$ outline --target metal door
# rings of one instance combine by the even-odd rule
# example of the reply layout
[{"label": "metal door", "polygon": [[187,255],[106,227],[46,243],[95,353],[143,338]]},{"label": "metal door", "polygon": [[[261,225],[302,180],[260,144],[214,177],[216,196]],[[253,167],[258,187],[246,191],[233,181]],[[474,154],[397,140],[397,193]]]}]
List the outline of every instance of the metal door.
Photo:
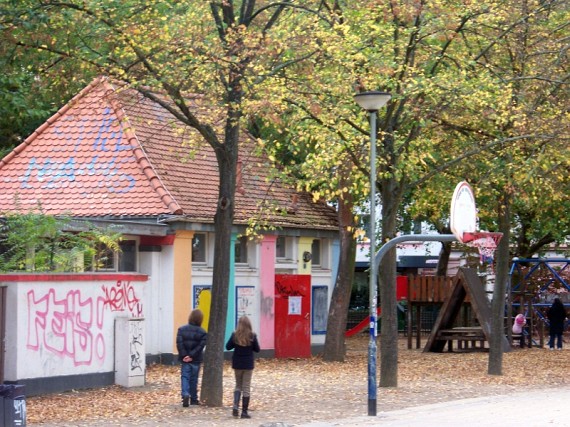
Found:
[{"label": "metal door", "polygon": [[303,358],[311,356],[310,337],[310,303],[311,275],[275,275],[275,358]]}]

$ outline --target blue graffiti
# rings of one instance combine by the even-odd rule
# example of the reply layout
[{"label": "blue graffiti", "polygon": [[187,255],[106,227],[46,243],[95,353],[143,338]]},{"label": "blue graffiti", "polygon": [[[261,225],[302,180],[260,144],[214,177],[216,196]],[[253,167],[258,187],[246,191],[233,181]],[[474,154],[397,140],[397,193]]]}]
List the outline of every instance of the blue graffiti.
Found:
[{"label": "blue graffiti", "polygon": [[[116,156],[108,161],[101,161],[97,156],[93,156],[89,162],[78,167],[74,156],[63,160],[53,160],[49,158],[43,160],[43,163],[34,157],[30,160],[26,171],[21,178],[21,188],[32,188],[31,182],[34,177],[34,171],[36,181],[42,183],[40,188],[47,189],[56,189],[64,187],[66,183],[75,181],[78,177],[83,175],[96,176],[101,178],[97,186],[107,188],[108,191],[115,193],[125,193],[130,191],[134,187],[136,180],[132,175],[121,172],[120,164],[127,162],[123,158],[118,162]],[[134,156],[129,159],[134,162]]]},{"label": "blue graffiti", "polygon": [[[65,145],[73,148],[73,152],[79,153],[82,142],[92,140],[92,149],[95,153],[88,162],[79,163],[73,155],[62,159],[53,159],[49,157],[43,159],[31,158],[25,172],[20,178],[22,188],[32,188],[33,179],[41,183],[41,189],[56,189],[64,187],[66,183],[73,182],[81,175],[101,177],[96,186],[104,188],[113,193],[127,193],[134,187],[136,180],[131,174],[121,172],[122,165],[135,161],[134,156],[122,156],[116,155],[109,158],[107,154],[104,160],[96,153],[117,153],[132,149],[131,144],[122,144],[123,136],[121,128],[113,132],[112,127],[117,118],[111,117],[111,111],[108,107],[104,112],[104,116],[98,128],[96,138],[92,139],[94,133],[87,124],[88,119],[80,119],[78,124],[72,128],[80,131],[73,136],[68,130],[65,124],[54,126],[53,133],[70,143]],[[52,152],[62,152],[66,150],[61,144],[52,149]],[[64,121],[77,120],[72,116],[67,116]]]},{"label": "blue graffiti", "polygon": [[[104,117],[99,128],[98,133],[93,143],[92,149],[106,152],[109,151],[124,151],[132,149],[131,144],[122,144],[122,130],[115,131],[111,131],[112,126],[116,120],[116,118],[112,116],[110,108],[106,108],[104,112]],[[108,146],[108,142],[111,147],[110,149]],[[112,146],[113,142],[115,146]]]}]

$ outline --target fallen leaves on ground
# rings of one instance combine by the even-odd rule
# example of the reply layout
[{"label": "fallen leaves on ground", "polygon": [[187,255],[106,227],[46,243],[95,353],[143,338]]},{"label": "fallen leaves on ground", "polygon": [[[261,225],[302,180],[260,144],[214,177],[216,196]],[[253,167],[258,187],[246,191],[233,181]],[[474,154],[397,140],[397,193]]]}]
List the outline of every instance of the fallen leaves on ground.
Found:
[{"label": "fallen leaves on ground", "polygon": [[[567,373],[570,350],[552,352],[541,348],[519,349],[503,354],[503,375],[487,375],[489,353],[482,352],[448,353],[423,353],[421,349],[407,350],[405,341],[401,339],[399,353],[398,388],[378,388],[378,410],[383,411],[458,399],[554,387],[558,385],[570,385],[570,377]],[[306,422],[366,415],[368,392],[367,384],[368,338],[363,335],[347,339],[347,356],[345,362],[325,362],[319,357],[304,359],[257,359],[254,373],[250,409],[259,425],[261,419],[265,422]],[[194,422],[207,421],[209,425],[232,425],[233,421],[230,415],[234,380],[230,365],[227,361],[224,366],[224,408],[199,407],[181,408],[179,366],[152,365],[147,367],[146,386],[129,389],[117,386],[32,397],[27,398],[27,420],[29,425],[129,425],[173,424],[177,419],[187,419],[190,409]]]}]

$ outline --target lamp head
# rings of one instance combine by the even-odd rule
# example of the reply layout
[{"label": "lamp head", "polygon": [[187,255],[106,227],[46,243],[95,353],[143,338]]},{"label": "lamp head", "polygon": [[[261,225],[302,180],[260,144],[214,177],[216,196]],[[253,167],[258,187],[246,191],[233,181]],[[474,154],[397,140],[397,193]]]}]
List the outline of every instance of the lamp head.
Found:
[{"label": "lamp head", "polygon": [[391,94],[386,92],[376,91],[367,91],[369,92],[364,92],[354,95],[354,98],[357,104],[369,112],[377,111],[385,105],[391,98]]}]

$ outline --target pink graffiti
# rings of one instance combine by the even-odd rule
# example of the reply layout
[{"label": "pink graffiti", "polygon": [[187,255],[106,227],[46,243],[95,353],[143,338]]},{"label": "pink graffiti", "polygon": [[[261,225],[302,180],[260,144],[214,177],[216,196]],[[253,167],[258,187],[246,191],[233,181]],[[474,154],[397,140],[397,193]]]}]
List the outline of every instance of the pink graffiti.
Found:
[{"label": "pink graffiti", "polygon": [[60,300],[56,299],[56,290],[52,288],[43,296],[37,298],[34,290],[28,291],[28,337],[27,348],[37,351],[47,350],[63,358],[68,357],[72,358],[75,366],[84,365],[90,365],[95,361],[102,363],[105,357],[105,341],[102,332],[105,302],[102,297],[82,299],[80,290],[71,290]]},{"label": "pink graffiti", "polygon": [[140,317],[143,313],[143,309],[142,302],[136,295],[134,286],[128,281],[125,282],[118,280],[115,286],[108,287],[103,285],[102,287],[104,294],[105,305],[109,307],[111,311],[129,311],[133,317]]}]

